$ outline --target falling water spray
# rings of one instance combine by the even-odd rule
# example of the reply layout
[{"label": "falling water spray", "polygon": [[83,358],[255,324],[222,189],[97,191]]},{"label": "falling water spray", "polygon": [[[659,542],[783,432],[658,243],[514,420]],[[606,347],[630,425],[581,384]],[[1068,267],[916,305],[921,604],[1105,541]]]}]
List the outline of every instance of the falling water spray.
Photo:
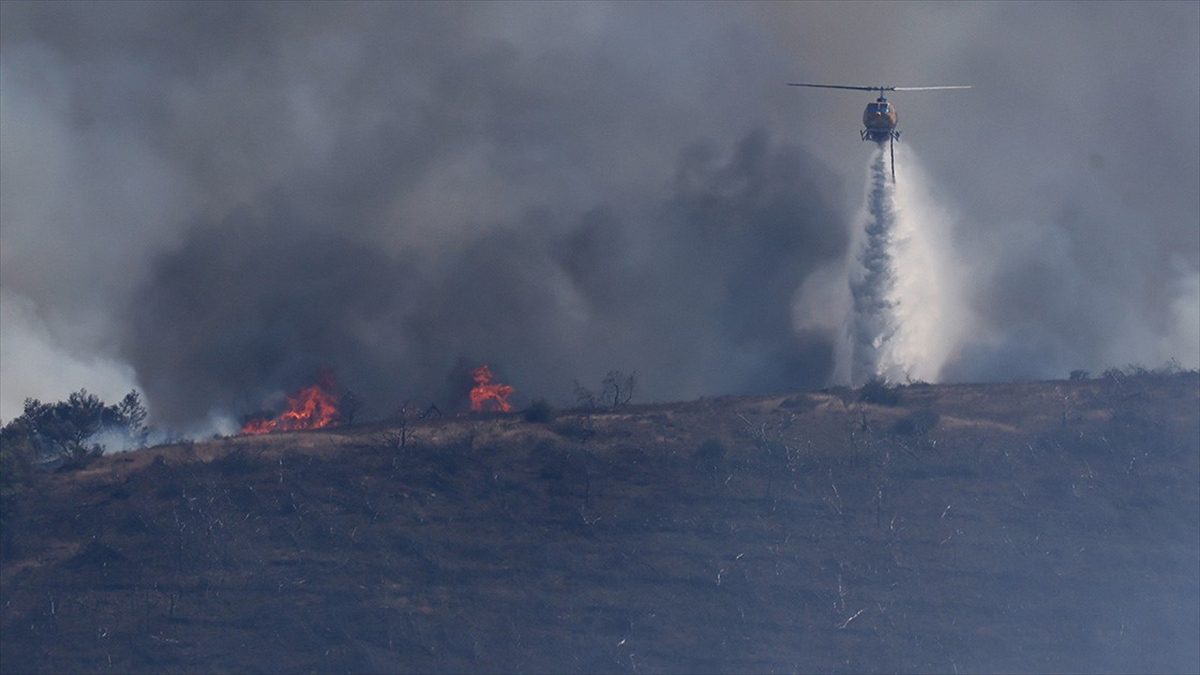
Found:
[{"label": "falling water spray", "polygon": [[858,259],[859,265],[851,277],[852,315],[850,319],[851,365],[851,381],[857,385],[879,375],[884,356],[897,330],[893,292],[895,288],[895,266],[892,253],[892,243],[896,220],[895,183],[890,179],[884,147],[880,145],[871,164],[865,239]]},{"label": "falling water spray", "polygon": [[944,365],[953,359],[974,319],[960,291],[965,272],[956,256],[954,246],[954,216],[930,193],[928,180],[910,148],[897,153],[897,180],[893,180],[886,147],[881,146],[874,154],[869,169],[864,225],[849,275],[850,309],[847,319],[846,366],[841,366],[855,387],[875,377],[897,382],[913,379],[936,382]]}]

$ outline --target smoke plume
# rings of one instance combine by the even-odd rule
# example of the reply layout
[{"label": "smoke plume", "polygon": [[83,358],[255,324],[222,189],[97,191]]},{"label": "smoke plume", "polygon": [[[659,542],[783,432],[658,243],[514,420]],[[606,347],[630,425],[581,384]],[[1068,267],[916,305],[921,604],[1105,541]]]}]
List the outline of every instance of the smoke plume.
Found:
[{"label": "smoke plume", "polygon": [[[518,407],[537,395],[570,403],[574,380],[594,387],[609,370],[639,371],[636,401],[797,388],[850,380],[846,316],[860,316],[846,280],[858,262],[863,154],[855,129],[863,101],[850,94],[802,95],[782,83],[796,79],[975,84],[970,93],[897,99],[906,140],[920,143],[921,165],[899,144],[889,290],[879,289],[892,323],[857,333],[891,336],[872,356],[878,370],[930,380],[1061,376],[1073,368],[1200,361],[1198,126],[1178,123],[1179,111],[1197,110],[1200,55],[1196,5],[973,5],[948,14],[941,6],[417,3],[312,4],[52,3],[0,2],[0,419],[18,414],[25,395],[55,400],[82,386],[110,398],[140,386],[156,422],[179,427],[254,410],[311,381],[323,367],[367,400],[366,415],[388,413],[404,399],[466,402],[461,374],[484,362],[515,388]],[[911,41],[930,22],[939,25],[936,40]]]},{"label": "smoke plume", "polygon": [[714,148],[696,146],[683,153],[669,189],[658,200],[644,205],[601,204],[578,213],[534,211],[516,221],[494,224],[488,232],[433,259],[405,250],[386,252],[350,233],[324,228],[290,207],[292,198],[256,212],[245,211],[192,230],[176,251],[158,258],[127,311],[126,357],[134,364],[159,415],[181,424],[221,403],[231,412],[253,409],[276,389],[300,387],[322,367],[332,368],[342,382],[377,401],[465,399],[466,390],[446,391],[447,377],[462,361],[493,364],[518,390],[566,401],[576,378],[591,384],[611,368],[640,371],[646,397],[660,398],[818,386],[829,378],[832,339],[794,334],[787,317],[792,295],[815,265],[842,256],[848,241],[845,225],[828,201],[838,184],[798,148],[775,147],[763,132],[752,132],[725,156]]}]

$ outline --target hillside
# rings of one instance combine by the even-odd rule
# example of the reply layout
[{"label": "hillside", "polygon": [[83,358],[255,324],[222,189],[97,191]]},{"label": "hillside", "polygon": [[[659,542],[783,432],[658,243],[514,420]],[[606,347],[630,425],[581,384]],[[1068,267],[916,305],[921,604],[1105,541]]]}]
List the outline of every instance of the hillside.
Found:
[{"label": "hillside", "polygon": [[6,547],[0,560],[0,671],[17,672],[537,672],[1200,671],[1200,376],[1189,373],[1065,382],[902,387],[894,406],[860,402],[858,392],[839,390],[564,412],[545,422],[526,422],[520,414],[461,416],[409,422],[403,448],[394,422],[338,430],[219,439],[107,456],[78,471],[46,474],[8,506]]}]

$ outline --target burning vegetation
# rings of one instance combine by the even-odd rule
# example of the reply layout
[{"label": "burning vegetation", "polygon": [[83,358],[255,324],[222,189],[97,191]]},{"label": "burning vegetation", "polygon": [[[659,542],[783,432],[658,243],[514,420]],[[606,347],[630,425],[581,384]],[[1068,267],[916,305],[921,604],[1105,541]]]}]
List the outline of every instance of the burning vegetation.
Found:
[{"label": "burning vegetation", "polygon": [[[320,429],[342,424],[349,424],[353,415],[353,408],[357,408],[360,402],[352,392],[346,392],[345,396],[339,395],[331,377],[326,374],[315,384],[302,388],[295,394],[287,397],[287,410],[274,417],[254,416],[243,425],[241,433],[245,435],[257,435],[280,431],[295,431]],[[471,411],[511,412],[513,408],[507,398],[516,391],[511,385],[493,382],[494,375],[486,363],[472,370],[474,385],[469,394]]]},{"label": "burning vegetation", "polygon": [[250,419],[242,428],[242,434],[254,435],[269,433],[275,431],[290,431],[319,429],[335,425],[341,421],[338,406],[339,400],[329,379],[324,377],[321,382],[303,388],[295,395],[287,397],[288,409],[273,419],[263,418]]},{"label": "burning vegetation", "polygon": [[480,366],[473,371],[473,377],[475,385],[470,392],[471,410],[476,411],[488,411],[511,412],[512,406],[507,399],[515,390],[512,386],[504,384],[492,384],[493,376],[489,366],[485,364]]}]

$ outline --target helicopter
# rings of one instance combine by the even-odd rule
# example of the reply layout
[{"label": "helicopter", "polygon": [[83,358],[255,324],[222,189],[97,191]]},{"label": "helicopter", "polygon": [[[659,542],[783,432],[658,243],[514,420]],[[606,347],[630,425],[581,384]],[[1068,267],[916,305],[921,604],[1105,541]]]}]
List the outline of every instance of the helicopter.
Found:
[{"label": "helicopter", "polygon": [[787,83],[788,86],[871,91],[878,91],[879,95],[875,102],[868,103],[863,115],[864,129],[859,132],[863,141],[870,140],[882,146],[886,141],[890,145],[893,184],[895,181],[894,142],[899,139],[900,132],[897,128],[897,109],[885,98],[884,91],[916,91],[970,89],[971,85],[950,85],[915,87],[838,85],[803,83]]}]

